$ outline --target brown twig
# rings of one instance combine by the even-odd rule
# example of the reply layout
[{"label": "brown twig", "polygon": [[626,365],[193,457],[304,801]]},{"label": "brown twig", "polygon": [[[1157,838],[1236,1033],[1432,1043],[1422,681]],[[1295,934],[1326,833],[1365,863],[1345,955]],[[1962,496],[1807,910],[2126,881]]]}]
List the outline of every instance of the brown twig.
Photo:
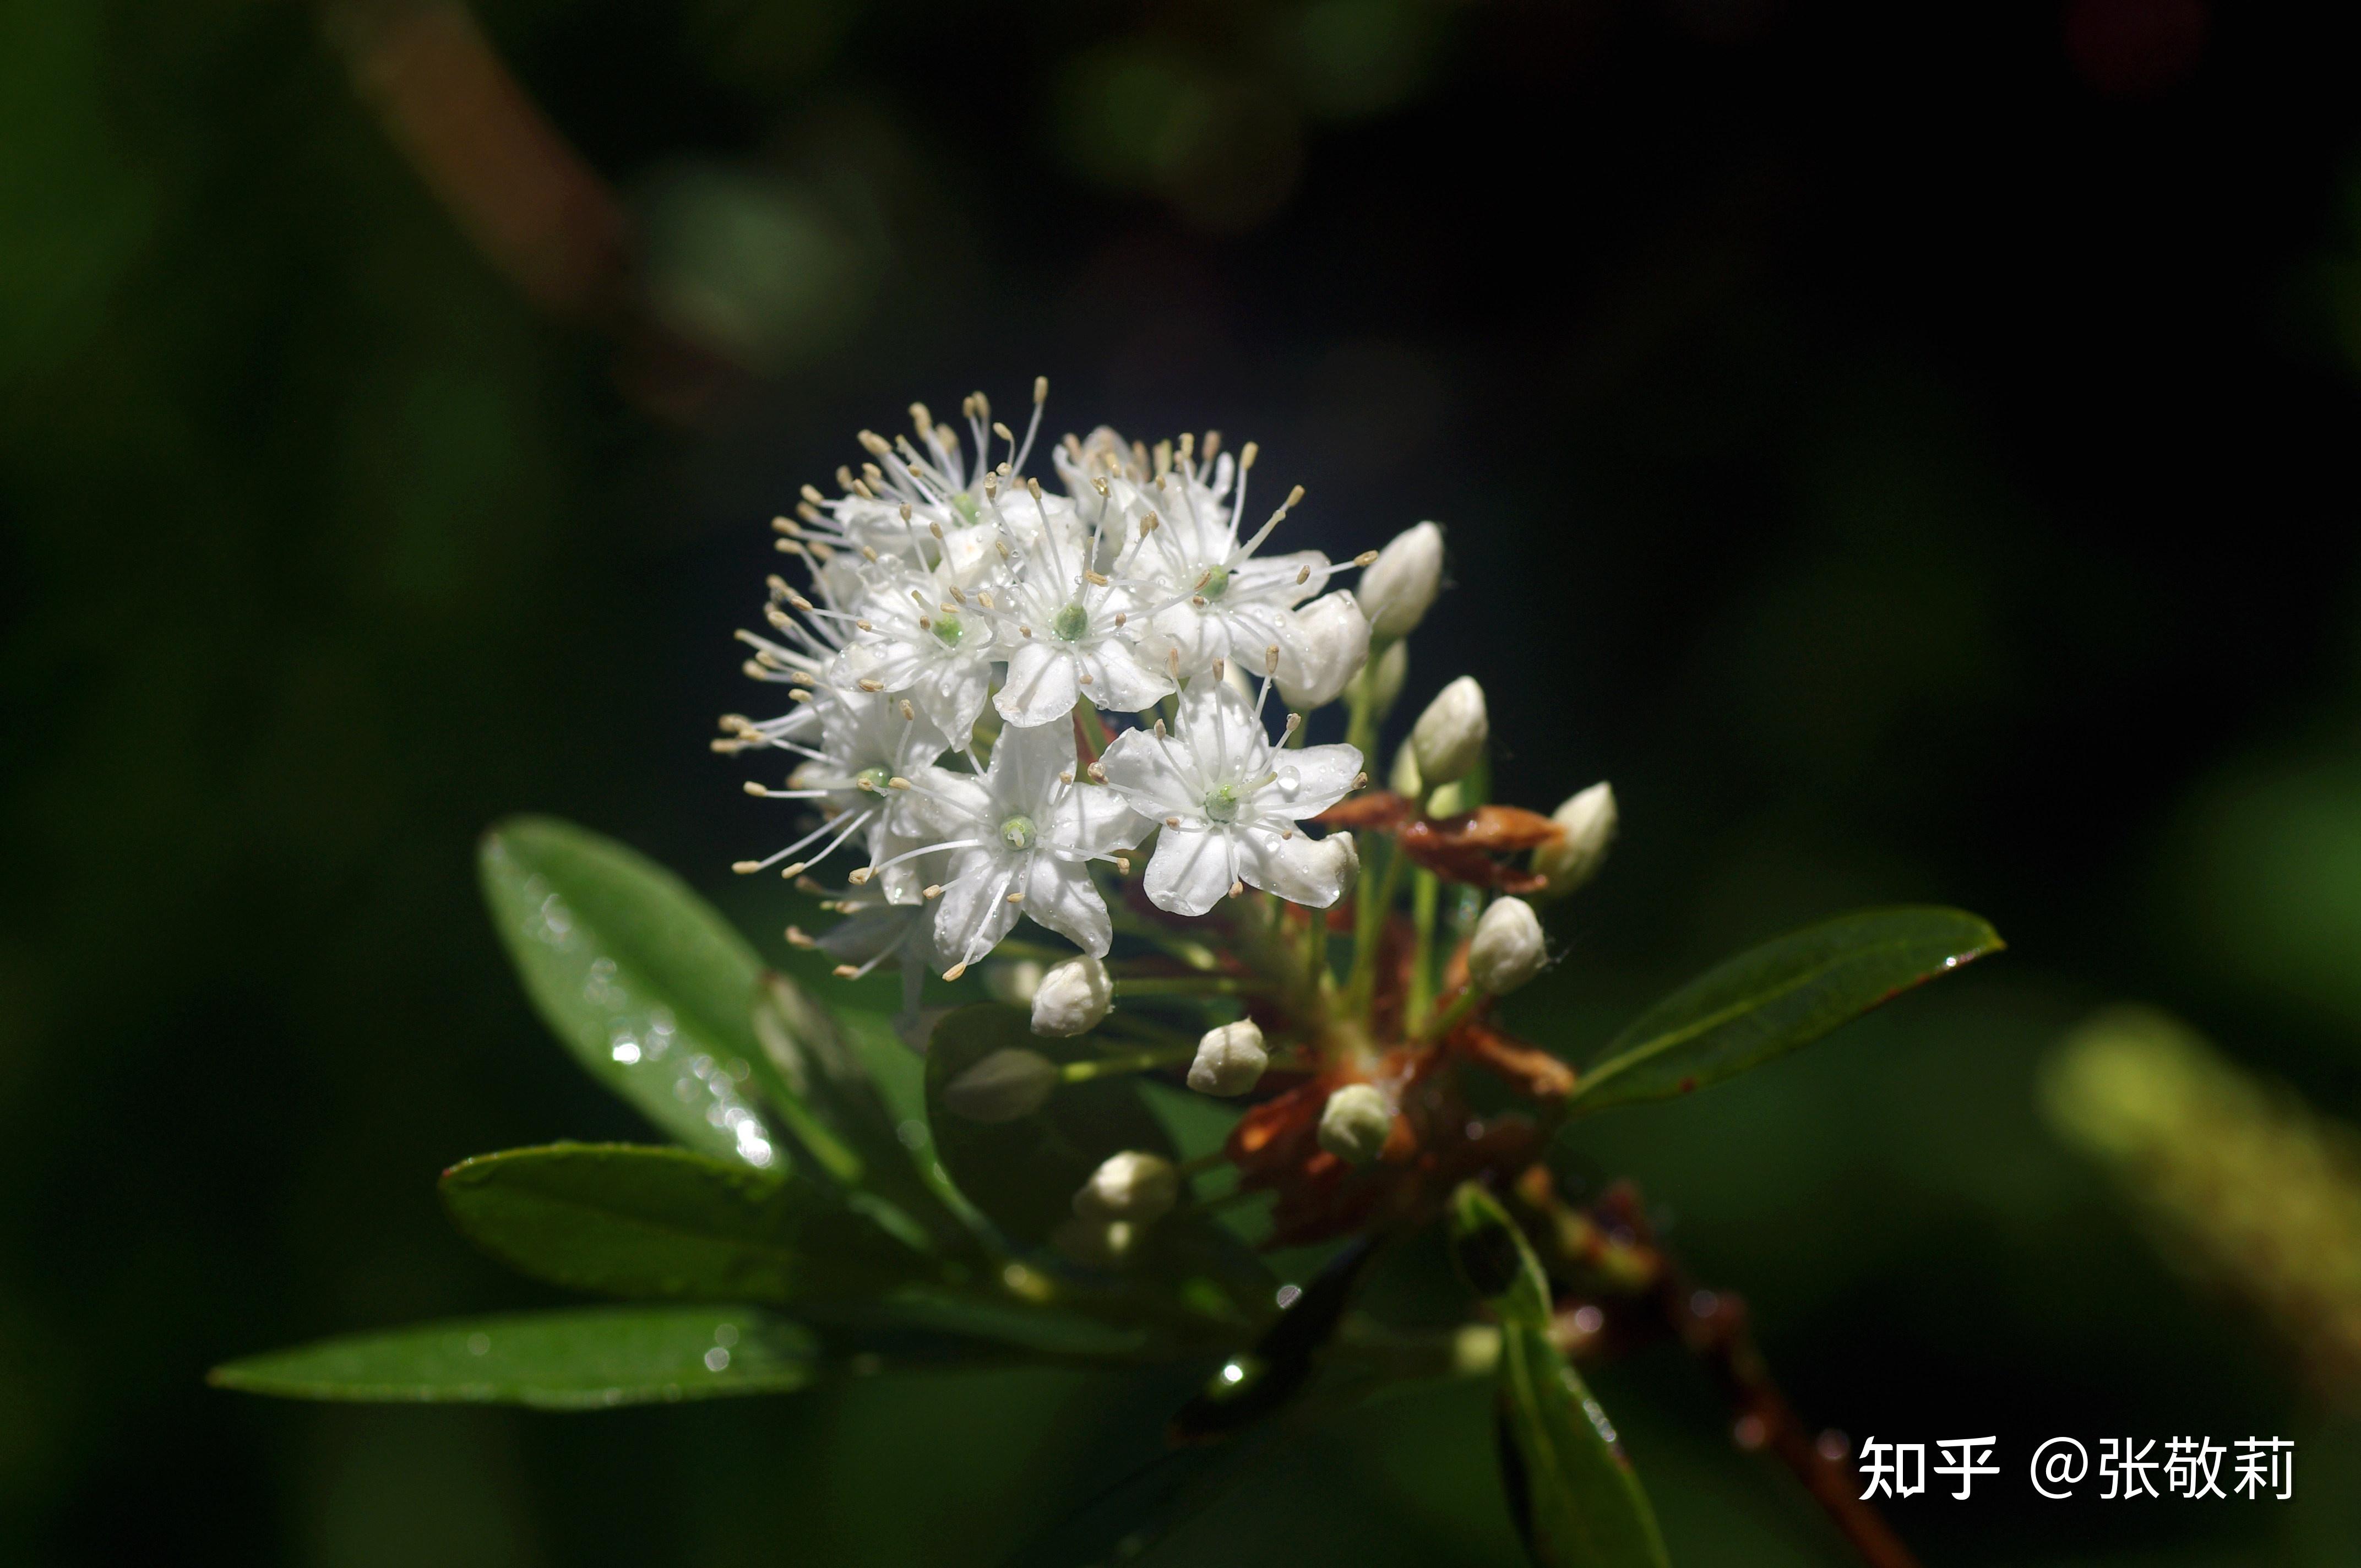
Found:
[{"label": "brown twig", "polygon": [[1699,1288],[1655,1240],[1633,1186],[1619,1182],[1603,1196],[1598,1213],[1610,1231],[1652,1254],[1657,1266],[1644,1297],[1664,1329],[1672,1333],[1706,1366],[1737,1416],[1733,1433],[1741,1449],[1769,1448],[1795,1475],[1871,1568],[1918,1568],[1917,1560],[1874,1508],[1859,1497],[1854,1475],[1841,1458],[1824,1452],[1773,1380],[1750,1331],[1745,1304],[1732,1293]]},{"label": "brown twig", "polygon": [[618,378],[635,400],[668,420],[692,419],[745,378],[742,369],[671,328],[649,304],[628,214],[609,184],[564,137],[505,64],[471,14],[456,0],[321,0],[324,31],[349,70],[357,96],[374,112],[390,142],[489,264],[538,310],[607,333],[619,345]]}]

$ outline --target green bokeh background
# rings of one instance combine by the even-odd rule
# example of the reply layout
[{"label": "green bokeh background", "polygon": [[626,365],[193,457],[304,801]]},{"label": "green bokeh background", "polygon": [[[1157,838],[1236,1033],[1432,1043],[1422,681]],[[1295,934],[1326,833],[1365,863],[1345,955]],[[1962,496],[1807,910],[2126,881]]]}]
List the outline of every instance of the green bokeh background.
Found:
[{"label": "green bokeh background", "polygon": [[[778,953],[776,888],[726,875],[779,826],[706,748],[714,714],[746,703],[730,643],[774,563],[763,521],[906,404],[1052,378],[1051,420],[1257,438],[1272,477],[1310,487],[1297,540],[1347,554],[1426,516],[1447,523],[1458,584],[1417,639],[1409,702],[1469,671],[1492,693],[1501,794],[1540,806],[1610,776],[1627,823],[1609,871],[1566,915],[1567,961],[1521,1000],[1532,1034],[1579,1047],[1701,963],[1796,923],[1871,901],[1950,901],[1992,917],[2013,951],[1726,1090],[1590,1124],[1592,1168],[1637,1176],[1699,1276],[1748,1295],[1772,1360],[1809,1417],[1861,1437],[2001,1436],[1991,1497],[1916,1499],[1894,1518],[1930,1564],[2361,1563],[2361,1429],[2325,1411],[2254,1322],[2187,1291],[2036,1113],[2034,1067],[2091,1006],[2132,996],[2180,1011],[2246,1064],[2350,1118],[2361,1095],[2361,556],[2351,460],[2361,399],[2361,117],[2352,32],[2323,6],[2126,0],[1938,10],[1753,0],[1368,0],[1015,8],[843,0],[497,0],[480,18],[533,99],[631,207],[656,317],[730,370],[690,403],[665,396],[598,327],[537,311],[468,243],[353,88],[351,38],[401,5],[3,3],[0,60],[0,1559],[388,1564],[983,1563],[1149,1453],[1174,1387],[1057,1374],[884,1381],[778,1401],[597,1416],[297,1408],[207,1391],[212,1362],[328,1332],[551,1299],[471,1254],[438,1215],[432,1176],[460,1156],[561,1136],[642,1135],[540,1032],[485,926],[471,878],[475,833],[513,809],[565,813],[679,867]],[[1172,1545],[1173,1563],[1514,1563],[1480,1398],[1428,1390],[1286,1452]],[[1658,1354],[1598,1376],[1684,1566],[1844,1561],[1784,1476],[1737,1453],[1694,1369]],[[2022,1478],[2032,1444],[2058,1433],[2296,1437],[2299,1502],[2041,1505]]]}]

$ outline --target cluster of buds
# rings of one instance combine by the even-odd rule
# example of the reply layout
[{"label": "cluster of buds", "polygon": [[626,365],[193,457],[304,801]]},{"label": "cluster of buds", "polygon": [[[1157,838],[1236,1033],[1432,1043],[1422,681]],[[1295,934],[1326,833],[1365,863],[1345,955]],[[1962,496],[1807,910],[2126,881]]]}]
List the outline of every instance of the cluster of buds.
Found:
[{"label": "cluster of buds", "polygon": [[[995,422],[982,393],[964,400],[966,439],[914,404],[912,434],[860,438],[871,459],[775,522],[778,548],[804,564],[800,587],[775,576],[746,673],[786,688],[787,711],[771,718],[725,718],[719,751],[792,757],[784,780],[746,788],[818,817],[788,844],[739,871],[781,870],[843,918],[826,933],[788,938],[829,951],[847,978],[898,967],[912,1020],[929,974],[954,981],[985,960],[997,994],[1029,1007],[1034,1033],[1105,1047],[1103,1062],[1005,1048],[971,1067],[945,1098],[952,1113],[994,1122],[1033,1113],[1062,1083],[1111,1071],[1175,1071],[1195,1091],[1249,1102],[1223,1151],[1246,1189],[1277,1191],[1276,1240],[1308,1241],[1431,1201],[1470,1172],[1531,1157],[1532,1118],[1473,1115],[1458,1081],[1463,1068],[1491,1072],[1538,1102],[1565,1096],[1571,1070],[1499,1029],[1491,1001],[1535,978],[1550,957],[1535,903],[1566,894],[1594,873],[1616,828],[1614,796],[1601,783],[1547,815],[1489,802],[1488,703],[1472,675],[1448,681],[1417,716],[1380,791],[1364,766],[1409,680],[1408,641],[1444,587],[1444,532],[1425,521],[1349,563],[1263,548],[1304,494],[1300,487],[1252,528],[1246,496],[1257,447],[1227,453],[1215,433],[1145,445],[1103,428],[1049,445],[1053,488],[1025,473],[1039,435],[1047,385],[1038,382],[1024,434]],[[1137,1151],[1111,1158],[1076,1196],[1077,1254],[1103,1261],[1185,1197],[1191,1171]],[[841,887],[822,886],[813,873],[839,854],[850,861]],[[1329,587],[1346,565],[1363,568],[1356,590]]]}]

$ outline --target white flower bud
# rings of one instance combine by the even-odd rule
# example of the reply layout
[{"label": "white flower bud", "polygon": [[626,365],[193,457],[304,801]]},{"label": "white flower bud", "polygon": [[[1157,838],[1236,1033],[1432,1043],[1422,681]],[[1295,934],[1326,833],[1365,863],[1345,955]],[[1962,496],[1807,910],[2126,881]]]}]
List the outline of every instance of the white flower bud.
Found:
[{"label": "white flower bud", "polygon": [[1084,1220],[1124,1221],[1141,1225],[1151,1224],[1172,1208],[1180,1195],[1180,1176],[1172,1162],[1151,1153],[1127,1150],[1106,1158],[1073,1198],[1075,1215]]},{"label": "white flower bud", "polygon": [[1393,1113],[1382,1092],[1371,1084],[1355,1082],[1336,1090],[1327,1099],[1315,1135],[1321,1148],[1351,1164],[1365,1164],[1378,1157],[1390,1135]]},{"label": "white flower bud", "polygon": [[959,1117],[980,1123],[1008,1122],[1028,1115],[1043,1106],[1061,1078],[1058,1065],[1038,1053],[1020,1048],[1003,1048],[980,1059],[945,1085],[942,1097],[945,1107]]},{"label": "white flower bud", "polygon": [[1087,1033],[1105,1018],[1113,1004],[1112,982],[1101,959],[1085,953],[1050,967],[1038,981],[1031,999],[1031,1030],[1044,1036],[1071,1036]]},{"label": "white flower bud", "polygon": [[1187,1076],[1188,1087],[1200,1092],[1218,1096],[1236,1096],[1251,1091],[1269,1064],[1263,1034],[1252,1020],[1242,1020],[1209,1030],[1202,1036]]},{"label": "white flower bud", "polygon": [[1488,719],[1483,689],[1472,676],[1461,676],[1444,687],[1413,726],[1411,743],[1420,778],[1427,788],[1456,781],[1473,769],[1480,758],[1488,739]]},{"label": "white flower bud", "polygon": [[1413,748],[1410,741],[1406,740],[1398,750],[1389,773],[1389,787],[1394,793],[1414,800],[1422,799],[1425,794]]},{"label": "white flower bud", "polygon": [[1408,643],[1396,641],[1387,646],[1368,667],[1372,686],[1371,695],[1375,710],[1381,715],[1389,712],[1399,696],[1406,679],[1409,663]]},{"label": "white flower bud", "polygon": [[1593,877],[1602,863],[1619,826],[1618,807],[1610,784],[1602,781],[1566,799],[1552,816],[1564,833],[1555,843],[1542,845],[1532,852],[1532,868],[1548,878],[1547,885],[1536,895],[1546,898],[1571,893]]},{"label": "white flower bud", "polygon": [[1467,962],[1470,977],[1483,989],[1499,995],[1518,989],[1534,978],[1547,963],[1546,945],[1540,921],[1532,905],[1520,898],[1505,896],[1496,899],[1481,915],[1470,941]]},{"label": "white flower bud", "polygon": [[1378,640],[1391,641],[1402,638],[1418,625],[1437,597],[1442,581],[1443,539],[1439,525],[1424,521],[1390,541],[1360,576],[1355,594]]},{"label": "white flower bud", "polygon": [[1291,708],[1306,712],[1336,699],[1367,661],[1370,641],[1370,626],[1351,592],[1341,589],[1317,598],[1291,612],[1293,637],[1280,636],[1277,679],[1280,694]]}]

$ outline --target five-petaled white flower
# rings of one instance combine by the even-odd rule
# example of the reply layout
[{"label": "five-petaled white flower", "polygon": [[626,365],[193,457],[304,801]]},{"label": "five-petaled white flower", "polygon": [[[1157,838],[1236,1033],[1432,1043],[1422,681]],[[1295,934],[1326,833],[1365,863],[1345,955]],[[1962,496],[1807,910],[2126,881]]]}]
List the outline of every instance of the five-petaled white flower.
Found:
[{"label": "five-petaled white flower", "polygon": [[1115,791],[1075,780],[1076,751],[1070,723],[1004,729],[985,770],[967,774],[935,767],[913,782],[914,815],[943,838],[906,853],[952,852],[948,878],[925,894],[939,899],[935,940],[942,955],[953,960],[950,978],[987,955],[1024,913],[1097,957],[1106,954],[1112,940],[1112,920],[1087,868],[1089,861],[1108,859],[1137,843],[1149,826]]},{"label": "five-petaled white flower", "polygon": [[[869,852],[870,872],[855,875],[860,882],[883,872],[882,887],[890,902],[913,904],[919,899],[919,872],[906,853],[916,831],[908,776],[930,766],[947,747],[943,734],[906,700],[867,692],[822,689],[812,705],[819,712],[820,743],[817,748],[785,740],[774,743],[809,758],[790,775],[788,790],[774,790],[749,784],[749,792],[770,798],[819,800],[826,818],[817,829],[762,861],[739,863],[740,872],[760,871],[791,856],[802,855],[784,869],[787,876],[798,875],[860,833]],[[821,849],[803,853],[823,837],[829,840]]]},{"label": "five-petaled white flower", "polygon": [[1340,897],[1347,873],[1343,857],[1324,850],[1297,825],[1339,802],[1355,785],[1363,766],[1359,751],[1344,743],[1275,751],[1263,728],[1258,708],[1213,674],[1194,679],[1181,693],[1176,731],[1133,729],[1115,739],[1101,762],[1107,781],[1135,809],[1162,825],[1144,883],[1149,898],[1161,909],[1185,916],[1203,915],[1225,894],[1251,885],[1308,906],[1325,907]]}]

